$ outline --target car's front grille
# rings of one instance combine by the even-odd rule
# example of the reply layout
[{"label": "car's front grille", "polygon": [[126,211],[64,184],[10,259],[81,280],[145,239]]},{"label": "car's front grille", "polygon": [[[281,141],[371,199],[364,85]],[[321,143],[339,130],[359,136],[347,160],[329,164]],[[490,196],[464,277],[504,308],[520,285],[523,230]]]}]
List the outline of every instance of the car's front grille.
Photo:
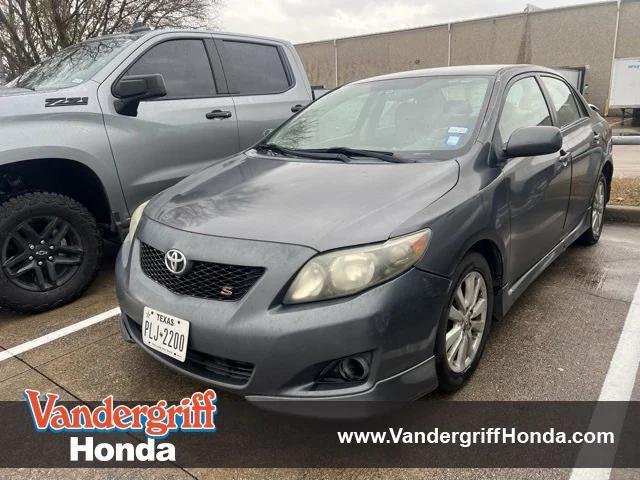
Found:
[{"label": "car's front grille", "polygon": [[[167,356],[166,360],[178,366],[182,366],[188,370],[211,379],[211,380],[238,386],[244,386],[250,379],[254,370],[254,366],[252,363],[228,359],[207,354],[188,349],[186,355],[186,359],[184,363],[179,362]],[[135,338],[143,344],[141,327],[127,316],[125,316],[128,329]]]},{"label": "car's front grille", "polygon": [[264,273],[265,269],[260,267],[243,266],[194,261],[189,272],[182,275],[176,275],[169,271],[165,264],[165,253],[142,242],[140,242],[140,252],[141,268],[146,275],[175,294],[224,301],[236,301],[242,298]]}]

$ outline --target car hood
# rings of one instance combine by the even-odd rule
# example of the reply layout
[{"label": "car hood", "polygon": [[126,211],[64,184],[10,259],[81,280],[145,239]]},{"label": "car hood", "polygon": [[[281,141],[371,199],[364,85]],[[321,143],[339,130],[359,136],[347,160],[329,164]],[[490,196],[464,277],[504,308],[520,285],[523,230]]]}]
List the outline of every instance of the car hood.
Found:
[{"label": "car hood", "polygon": [[363,244],[386,240],[396,227],[449,191],[457,183],[459,167],[455,160],[411,164],[299,161],[268,156],[260,156],[250,152],[232,157],[188,178],[157,196],[146,209],[145,215],[168,226],[200,234],[303,245],[322,251],[345,246]]},{"label": "car hood", "polygon": [[0,97],[5,96],[34,93],[33,90],[28,89],[24,88],[16,88],[4,87],[0,87]]}]

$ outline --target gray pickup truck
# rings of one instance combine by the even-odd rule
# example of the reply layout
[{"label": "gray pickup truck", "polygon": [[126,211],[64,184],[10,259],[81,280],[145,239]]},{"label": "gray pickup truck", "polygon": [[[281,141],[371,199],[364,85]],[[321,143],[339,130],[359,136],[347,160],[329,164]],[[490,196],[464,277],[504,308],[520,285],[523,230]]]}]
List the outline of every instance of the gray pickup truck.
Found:
[{"label": "gray pickup truck", "polygon": [[149,197],[215,161],[247,148],[312,100],[313,94],[297,52],[290,43],[272,39],[194,30],[152,30],[142,27],[129,33],[95,38],[59,52],[0,89],[0,307],[25,312],[45,311],[77,298],[88,287],[99,269],[103,238],[122,238],[128,227],[131,212]]}]

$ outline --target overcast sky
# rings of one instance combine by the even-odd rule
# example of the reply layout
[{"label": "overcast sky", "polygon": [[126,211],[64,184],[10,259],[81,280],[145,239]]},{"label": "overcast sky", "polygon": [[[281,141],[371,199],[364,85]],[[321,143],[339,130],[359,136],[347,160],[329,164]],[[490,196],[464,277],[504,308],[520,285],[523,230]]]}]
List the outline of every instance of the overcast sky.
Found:
[{"label": "overcast sky", "polygon": [[220,12],[219,23],[222,30],[243,33],[279,37],[297,43],[435,24],[461,20],[523,11],[528,2],[542,8],[548,8],[594,2],[591,0],[489,0],[308,0],[224,0],[225,5]]}]

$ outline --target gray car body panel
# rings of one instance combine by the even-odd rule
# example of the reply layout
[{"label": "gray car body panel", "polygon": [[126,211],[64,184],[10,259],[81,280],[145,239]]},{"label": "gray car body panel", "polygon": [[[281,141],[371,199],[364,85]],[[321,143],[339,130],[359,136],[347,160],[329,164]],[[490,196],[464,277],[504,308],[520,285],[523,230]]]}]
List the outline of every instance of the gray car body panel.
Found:
[{"label": "gray car body panel", "polygon": [[[490,74],[496,78],[476,140],[454,160],[406,164],[316,162],[260,156],[254,151],[246,151],[187,179],[154,198],[146,210],[133,243],[127,242],[119,254],[116,275],[125,331],[137,328],[145,305],[194,322],[194,349],[228,358],[257,363],[251,382],[242,388],[222,384],[186,365],[144,348],[161,361],[182,372],[242,394],[251,400],[282,398],[311,398],[409,399],[432,390],[437,383],[433,360],[435,335],[450,292],[452,275],[461,259],[475,244],[489,246],[501,262],[494,274],[495,315],[503,316],[526,287],[589,226],[590,203],[599,174],[611,159],[609,148],[610,129],[602,117],[587,109],[585,118],[563,129],[564,148],[574,156],[564,167],[560,153],[498,161],[503,147],[496,144],[494,133],[505,93],[511,81],[524,75],[558,75],[550,70],[533,66],[482,66],[408,72],[378,78],[443,74]],[[352,297],[293,306],[282,305],[282,299],[296,272],[317,252],[381,241],[427,228],[433,232],[426,254],[405,274]],[[139,254],[140,240],[162,250],[177,248],[190,258],[230,264],[266,266],[267,272],[242,300],[229,304],[168,293],[141,272]],[[372,374],[365,385],[328,392],[310,391],[310,365],[369,350],[374,352]],[[131,338],[142,344],[139,334]]]},{"label": "gray car body panel", "polygon": [[[75,161],[91,169],[101,182],[110,205],[111,215],[125,229],[131,213],[140,203],[192,173],[202,169],[213,162],[235,153],[260,139],[265,129],[276,127],[292,114],[291,107],[311,102],[312,92],[301,63],[291,43],[274,39],[216,32],[169,29],[147,32],[129,44],[90,79],[76,86],[54,90],[0,89],[0,166],[36,159],[62,159]],[[233,95],[227,94],[202,99],[142,101],[138,117],[129,117],[115,113],[111,85],[141,53],[160,42],[179,38],[226,38],[275,45],[285,51],[292,75],[295,79],[294,86],[282,94],[238,97],[239,109]],[[55,98],[87,97],[87,104],[45,107],[45,99]],[[233,112],[230,119],[208,121],[204,115],[214,109],[223,109]]]}]

